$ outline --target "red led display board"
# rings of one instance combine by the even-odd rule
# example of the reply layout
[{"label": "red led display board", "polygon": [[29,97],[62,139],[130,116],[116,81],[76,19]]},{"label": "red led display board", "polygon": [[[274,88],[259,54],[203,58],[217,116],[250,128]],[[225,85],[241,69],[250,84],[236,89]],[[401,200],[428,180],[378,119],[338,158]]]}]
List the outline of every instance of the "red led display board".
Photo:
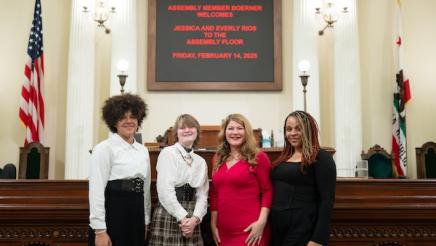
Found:
[{"label": "red led display board", "polygon": [[282,90],[281,19],[281,0],[149,0],[148,25],[148,65],[147,86],[148,90]]}]

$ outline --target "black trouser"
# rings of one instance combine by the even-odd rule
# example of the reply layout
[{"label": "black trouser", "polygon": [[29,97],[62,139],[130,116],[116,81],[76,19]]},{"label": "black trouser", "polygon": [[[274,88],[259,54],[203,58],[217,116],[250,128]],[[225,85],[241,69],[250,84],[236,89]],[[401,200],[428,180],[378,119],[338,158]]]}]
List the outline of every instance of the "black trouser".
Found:
[{"label": "black trouser", "polygon": [[315,205],[302,208],[297,208],[285,210],[279,210],[271,209],[270,216],[271,231],[271,235],[270,246],[306,246],[310,239],[312,235],[316,221],[317,210]]},{"label": "black trouser", "polygon": [[[144,206],[144,199],[143,192],[137,193],[137,192],[117,190],[113,190],[106,188],[105,193],[106,224],[107,228],[107,232],[112,242],[112,246],[144,246],[145,242],[145,229]],[[95,235],[92,229],[90,227],[89,234],[89,245],[95,245]]]}]

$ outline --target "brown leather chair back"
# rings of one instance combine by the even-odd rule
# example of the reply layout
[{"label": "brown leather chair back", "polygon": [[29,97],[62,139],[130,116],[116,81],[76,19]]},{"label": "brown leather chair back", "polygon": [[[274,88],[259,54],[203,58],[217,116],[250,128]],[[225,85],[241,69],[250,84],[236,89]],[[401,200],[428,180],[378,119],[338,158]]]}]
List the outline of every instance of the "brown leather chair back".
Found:
[{"label": "brown leather chair back", "polygon": [[23,147],[20,147],[19,169],[19,173],[18,178],[21,179],[48,179],[49,159],[49,147],[44,147],[41,143],[37,142],[32,142]]},{"label": "brown leather chair back", "polygon": [[434,142],[426,142],[420,147],[415,148],[416,152],[417,175],[419,179],[425,179],[430,178],[435,179],[436,177],[436,143]]}]

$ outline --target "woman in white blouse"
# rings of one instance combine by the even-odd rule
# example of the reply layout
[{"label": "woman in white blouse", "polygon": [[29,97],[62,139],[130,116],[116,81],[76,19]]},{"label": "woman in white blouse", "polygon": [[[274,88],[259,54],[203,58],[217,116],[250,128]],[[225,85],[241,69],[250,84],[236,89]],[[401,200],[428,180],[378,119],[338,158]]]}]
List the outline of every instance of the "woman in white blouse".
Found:
[{"label": "woman in white blouse", "polygon": [[157,188],[159,203],[154,211],[151,224],[151,233],[149,245],[154,246],[159,246],[164,245],[168,246],[195,245],[203,245],[199,224],[207,211],[208,184],[207,167],[205,160],[201,157],[193,152],[193,148],[199,141],[200,126],[197,120],[192,116],[184,113],[177,118],[173,129],[177,143],[162,150],[158,158],[157,165]]},{"label": "woman in white blouse", "polygon": [[147,105],[138,95],[125,94],[111,97],[106,101],[102,109],[103,118],[110,130],[114,134],[94,147],[91,158],[89,184],[90,223],[89,238],[89,245],[108,246],[128,245],[133,246],[143,246],[146,238],[147,225],[150,221],[150,162],[148,150],[141,144],[135,141],[134,135],[145,117],[147,112]]}]

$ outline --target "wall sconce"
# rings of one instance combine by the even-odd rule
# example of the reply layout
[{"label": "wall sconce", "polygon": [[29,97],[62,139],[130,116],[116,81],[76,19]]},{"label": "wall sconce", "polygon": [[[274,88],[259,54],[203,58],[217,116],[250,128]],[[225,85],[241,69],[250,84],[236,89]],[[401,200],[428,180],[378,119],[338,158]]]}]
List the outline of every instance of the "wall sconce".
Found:
[{"label": "wall sconce", "polygon": [[[104,0],[98,0],[97,3],[96,8],[94,12],[94,21],[98,23],[97,27],[100,27],[104,29],[106,34],[108,34],[112,31],[105,25],[105,23],[109,18],[111,14],[115,13],[115,7],[108,8]],[[83,6],[83,8],[82,12],[87,13],[91,12],[90,11],[87,6]]]},{"label": "wall sconce", "polygon": [[[318,32],[320,36],[324,34],[324,31],[328,28],[333,28],[333,24],[339,19],[339,13],[338,9],[331,0],[324,3],[324,7],[317,7],[315,13],[315,14],[320,15],[321,15],[326,24],[323,29]],[[344,6],[342,9],[342,13],[348,13],[348,7]]]},{"label": "wall sconce", "polygon": [[298,67],[302,74],[300,75],[299,76],[301,80],[301,82],[303,86],[304,105],[304,111],[306,112],[307,105],[306,104],[306,91],[307,93],[306,87],[308,83],[308,79],[310,76],[310,75],[306,73],[309,71],[311,66],[309,61],[305,60],[301,60],[298,64]]},{"label": "wall sconce", "polygon": [[120,72],[121,73],[116,76],[119,78],[119,82],[121,87],[121,91],[120,89],[121,94],[124,94],[124,86],[126,82],[126,80],[128,76],[129,75],[125,74],[128,69],[128,61],[124,60],[119,60],[117,64],[117,68]]}]

